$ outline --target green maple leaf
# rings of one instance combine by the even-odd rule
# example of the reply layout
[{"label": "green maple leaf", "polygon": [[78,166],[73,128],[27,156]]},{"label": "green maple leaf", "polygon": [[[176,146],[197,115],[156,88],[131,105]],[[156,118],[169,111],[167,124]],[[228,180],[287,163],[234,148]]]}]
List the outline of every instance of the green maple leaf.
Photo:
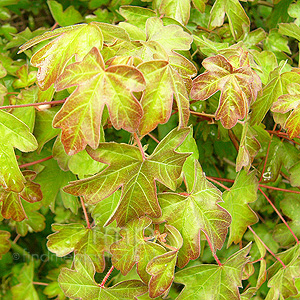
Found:
[{"label": "green maple leaf", "polygon": [[17,70],[16,75],[18,78],[13,82],[13,86],[15,89],[27,87],[35,83],[36,79],[36,71],[29,71],[28,65],[26,64],[22,66]]},{"label": "green maple leaf", "polygon": [[300,261],[299,257],[300,253],[300,247],[298,243],[297,245],[281,253],[276,255],[282,260],[286,267],[284,269],[278,261],[271,266],[268,270],[268,275],[269,279],[268,282],[268,286],[270,289],[265,299],[268,300],[274,300],[281,299],[285,299],[291,296],[294,296],[298,294],[298,290],[295,285],[295,278],[300,278]]},{"label": "green maple leaf", "polygon": [[233,59],[238,60],[238,64],[231,58],[230,62],[224,55],[219,55],[207,58],[203,60],[202,65],[208,70],[201,74],[193,80],[193,86],[191,92],[192,99],[199,100],[205,100],[220,90],[221,92],[219,106],[215,114],[216,120],[220,119],[223,126],[228,129],[236,125],[238,120],[247,117],[250,104],[256,100],[257,94],[261,87],[261,83],[258,76],[251,68],[249,62],[248,54],[243,53],[239,60],[237,56]]},{"label": "green maple leaf", "polygon": [[18,277],[19,284],[12,287],[11,291],[13,296],[13,299],[18,300],[39,300],[39,297],[37,293],[33,284],[34,270],[34,262],[32,261],[28,264],[29,265],[25,264],[21,271],[19,276]]},{"label": "green maple leaf", "polygon": [[239,172],[242,168],[244,166],[246,170],[249,170],[253,160],[261,147],[253,132],[253,131],[248,123],[245,123],[243,127],[242,135],[239,147],[238,154],[236,161],[236,171]]},{"label": "green maple leaf", "polygon": [[122,187],[122,196],[115,212],[108,222],[109,223],[116,219],[119,226],[123,226],[130,220],[146,215],[153,217],[159,217],[161,214],[161,210],[157,200],[156,187],[155,181],[158,181],[174,191],[176,187],[176,181],[180,176],[183,164],[189,154],[185,153],[178,153],[174,151],[183,141],[189,132],[189,128],[178,129],[174,129],[161,141],[152,154],[152,155],[144,159],[140,151],[137,147],[125,144],[109,143],[101,143],[97,150],[87,149],[93,159],[109,165],[106,169],[92,177],[78,181],[73,182],[63,190],[74,195],[83,195],[87,203],[94,204],[104,199]]},{"label": "green maple leaf", "polygon": [[247,246],[230,256],[222,266],[206,264],[187,268],[175,273],[175,282],[184,284],[186,286],[175,300],[191,299],[212,300],[226,299],[235,300],[240,300],[240,294],[237,288],[242,287],[242,272],[245,265],[249,260],[247,256],[250,250],[250,243]]},{"label": "green maple leaf", "polygon": [[95,227],[91,229],[87,229],[81,224],[52,224],[52,230],[56,232],[48,236],[47,246],[49,250],[54,253],[59,257],[62,257],[67,255],[74,251],[78,254],[85,254],[89,256],[94,264],[97,272],[103,272],[105,268],[104,252],[109,251],[109,247],[112,242],[112,238],[109,236],[104,234],[99,227]]},{"label": "green maple leaf", "polygon": [[[36,103],[38,100],[38,90],[37,86],[33,86],[27,89],[22,89],[19,95],[17,96],[11,96],[10,99],[10,103],[13,105],[27,104],[32,103]],[[26,124],[29,128],[30,132],[34,132],[33,131],[35,124],[35,119],[36,111],[35,107],[21,107],[19,108],[15,108],[12,112],[13,115]]]},{"label": "green maple leaf", "polygon": [[42,204],[41,202],[30,203],[22,200],[22,205],[26,215],[28,217],[21,221],[16,223],[16,232],[22,236],[26,236],[28,232],[29,231],[40,232],[44,230],[46,225],[45,223],[45,219],[44,215],[40,214],[37,210],[41,208]]},{"label": "green maple leaf", "polygon": [[295,187],[300,186],[300,162],[296,162],[289,170],[290,176],[290,182],[293,187]]},{"label": "green maple leaf", "polygon": [[144,88],[144,79],[142,73],[133,67],[123,65],[117,66],[112,66],[105,69],[105,65],[102,57],[97,48],[93,48],[86,56],[82,62],[75,63],[68,66],[58,80],[55,86],[57,90],[62,90],[74,86],[78,86],[75,91],[71,94],[62,108],[55,117],[53,121],[54,127],[60,127],[62,131],[61,139],[67,154],[74,154],[84,149],[88,143],[94,149],[99,145],[101,119],[102,113],[105,105],[107,105],[111,122],[116,129],[124,129],[130,132],[136,132],[143,113],[142,108],[138,100],[134,97],[133,92],[141,92]]},{"label": "green maple leaf", "polygon": [[188,195],[183,195],[172,193],[167,193],[159,194],[159,199],[162,209],[162,217],[158,220],[165,221],[178,229],[183,238],[183,245],[179,252],[177,265],[182,268],[192,259],[196,259],[200,254],[200,230],[206,234],[212,243],[214,251],[221,249],[224,243],[231,220],[230,214],[217,203],[222,200],[220,191],[206,179],[203,173],[199,162],[195,161],[194,168],[195,168],[193,184],[189,183],[187,187],[192,186],[192,190],[188,190]]},{"label": "green maple leaf", "polygon": [[2,204],[1,211],[2,216],[7,219],[11,218],[19,222],[27,218],[25,211],[23,207],[21,199],[23,199],[30,203],[34,203],[42,200],[43,196],[39,184],[33,182],[37,174],[33,171],[27,170],[23,171],[23,175],[26,181],[24,188],[21,192],[17,193],[12,191],[8,191],[0,187],[1,192],[0,195],[0,203]]},{"label": "green maple leaf", "polygon": [[150,132],[157,127],[158,124],[166,123],[170,118],[172,110],[173,97],[176,101],[179,113],[179,127],[183,127],[186,126],[189,119],[189,96],[183,80],[179,74],[175,71],[167,61],[156,60],[140,64],[138,68],[144,75],[146,82],[146,88],[142,97],[141,102],[144,113],[139,128],[141,135],[144,135]]},{"label": "green maple leaf", "polygon": [[56,22],[61,26],[67,26],[82,22],[83,18],[81,14],[71,5],[64,11],[63,10],[63,6],[59,3],[56,1],[52,0],[48,0],[47,3],[51,12],[52,15]]},{"label": "green maple leaf", "polygon": [[209,29],[213,29],[223,25],[224,21],[225,14],[227,15],[231,32],[235,40],[237,40],[242,37],[245,32],[249,31],[250,25],[250,21],[242,6],[238,0],[217,0],[214,4],[210,12]]},{"label": "green maple leaf", "polygon": [[[288,217],[290,220],[288,224],[296,236],[300,239],[300,199],[299,194],[293,194],[286,196],[280,202],[280,207],[284,215]],[[285,224],[279,224],[275,226],[273,234],[274,240],[279,243],[283,247],[291,246],[295,242],[294,238],[289,230]]]},{"label": "green maple leaf", "polygon": [[160,13],[172,18],[176,20],[182,24],[185,25],[187,24],[190,16],[190,0],[162,0],[159,7],[159,11]]},{"label": "green maple leaf", "polygon": [[178,230],[174,227],[170,225],[165,225],[166,231],[166,242],[172,246],[174,250],[168,252],[155,257],[148,263],[146,270],[151,276],[148,286],[149,286],[149,295],[151,298],[155,298],[163,294],[166,294],[172,283],[174,279],[174,274],[178,253],[183,244],[183,240],[181,235]]},{"label": "green maple leaf", "polygon": [[138,280],[132,280],[121,282],[109,288],[102,287],[94,281],[95,269],[90,257],[80,254],[75,256],[74,271],[67,268],[63,268],[59,276],[58,281],[65,295],[73,299],[90,300],[98,300],[102,299],[109,300],[113,300],[117,299],[124,300],[131,300],[144,293],[147,291],[147,286]]},{"label": "green maple leaf", "polygon": [[2,255],[3,255],[9,251],[11,246],[10,245],[9,239],[11,235],[8,231],[6,231],[0,230],[0,259],[2,259]]},{"label": "green maple leaf", "polygon": [[94,47],[102,48],[103,40],[103,36],[99,27],[93,23],[88,24],[83,24],[60,28],[50,32],[47,32],[29,41],[20,47],[19,53],[31,47],[40,42],[52,38],[56,38],[50,42],[34,54],[31,59],[31,64],[34,66],[39,68],[37,75],[37,83],[42,90],[48,89],[56,80],[61,73],[68,62],[76,54],[76,60],[79,61]]},{"label": "green maple leaf", "polygon": [[221,203],[221,206],[225,208],[231,215],[232,219],[230,226],[230,233],[228,241],[228,247],[232,242],[237,243],[241,241],[244,234],[247,229],[247,226],[252,225],[258,222],[258,219],[254,211],[249,207],[248,203],[254,202],[257,198],[258,181],[255,175],[255,172],[248,173],[244,170],[240,171],[235,180],[234,185],[229,189],[231,190],[223,192],[223,197],[224,203]]},{"label": "green maple leaf", "polygon": [[35,138],[29,131],[28,127],[22,122],[18,119],[12,115],[8,113],[1,110],[0,113],[0,158],[0,184],[6,189],[17,193],[22,191],[24,188],[25,179],[20,170],[14,152],[14,148],[16,148],[23,152],[34,151],[37,147],[37,143]]},{"label": "green maple leaf", "polygon": [[251,107],[252,110],[250,123],[252,125],[256,125],[260,124],[271,107],[273,103],[277,101],[279,96],[287,93],[287,86],[292,82],[300,83],[300,74],[293,72],[289,72],[281,73],[283,67],[279,66],[274,70],[270,73],[268,82],[263,88],[255,103]]},{"label": "green maple leaf", "polygon": [[45,207],[49,206],[52,211],[55,212],[55,202],[58,197],[61,197],[63,203],[65,208],[69,208],[74,214],[77,214],[78,206],[78,202],[77,198],[64,192],[62,188],[69,183],[68,182],[76,179],[76,176],[70,172],[65,172],[60,169],[55,160],[51,159],[42,163],[43,169],[37,176],[35,181],[41,185],[41,189],[43,194],[43,200],[42,202]]},{"label": "green maple leaf", "polygon": [[273,104],[272,109],[273,112],[286,113],[292,110],[292,111],[287,118],[284,125],[287,130],[287,132],[291,138],[295,138],[300,132],[300,84],[296,83],[292,83],[287,86],[288,95],[287,93],[279,97],[277,101]]},{"label": "green maple leaf", "polygon": [[114,267],[121,271],[123,275],[126,275],[132,268],[137,263],[137,271],[142,280],[146,283],[149,281],[150,277],[146,271],[146,267],[150,260],[155,257],[161,254],[165,253],[165,249],[160,245],[150,241],[146,241],[144,238],[144,232],[147,227],[152,223],[151,219],[147,217],[142,217],[142,218],[133,220],[126,224],[126,226],[121,229],[120,234],[122,237],[122,239],[112,244],[110,249],[112,254],[112,263]]}]

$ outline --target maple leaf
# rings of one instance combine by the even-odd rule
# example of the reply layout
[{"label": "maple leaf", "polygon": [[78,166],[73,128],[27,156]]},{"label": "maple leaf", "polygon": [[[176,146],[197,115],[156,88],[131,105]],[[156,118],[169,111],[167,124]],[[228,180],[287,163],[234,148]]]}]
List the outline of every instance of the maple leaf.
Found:
[{"label": "maple leaf", "polygon": [[202,65],[208,70],[201,74],[193,80],[193,86],[191,90],[191,98],[197,100],[205,100],[220,90],[221,92],[219,105],[215,114],[216,120],[220,119],[223,126],[228,129],[236,125],[238,120],[247,117],[250,104],[256,100],[257,93],[261,87],[261,83],[257,74],[252,70],[248,61],[248,53],[244,54],[245,58],[239,60],[237,65],[235,65],[235,61],[231,62],[224,56],[219,54],[219,55],[207,58],[203,60]]},{"label": "maple leaf", "polygon": [[205,178],[198,160],[194,164],[195,171],[194,173],[193,184],[189,183],[188,186],[193,186],[193,190],[188,190],[188,195],[183,195],[172,193],[167,193],[159,194],[159,199],[162,209],[162,216],[158,221],[165,221],[169,224],[177,228],[183,237],[183,245],[179,252],[177,265],[181,268],[185,266],[191,259],[196,259],[200,254],[200,230],[206,234],[212,243],[214,251],[221,249],[225,240],[231,220],[230,214],[217,203],[222,200],[220,191]]},{"label": "maple leaf", "polygon": [[87,256],[78,254],[75,258],[74,267],[74,271],[67,268],[62,269],[58,279],[61,288],[67,297],[74,299],[91,300],[101,299],[110,300],[120,299],[121,300],[128,300],[137,299],[136,297],[147,292],[147,286],[138,280],[130,280],[121,282],[109,288],[103,287],[96,283],[94,279],[95,269],[91,259]]},{"label": "maple leaf", "polygon": [[14,151],[14,147],[18,149],[23,152],[34,151],[38,146],[35,138],[29,131],[28,127],[22,122],[18,119],[12,115],[8,113],[1,110],[0,113],[0,171],[0,184],[6,189],[17,193],[22,191],[24,188],[25,179],[20,170],[16,159]]},{"label": "maple leaf", "polygon": [[245,32],[249,31],[250,21],[242,6],[238,0],[216,0],[210,12],[209,29],[213,29],[223,25],[224,21],[225,14],[227,15],[231,32],[235,40],[237,40],[242,37]]},{"label": "maple leaf", "polygon": [[123,226],[132,219],[147,215],[158,218],[161,214],[161,210],[157,200],[156,187],[155,181],[158,181],[174,191],[176,187],[176,181],[179,177],[181,173],[183,163],[190,154],[184,153],[178,153],[174,151],[183,141],[189,132],[189,128],[178,129],[174,128],[158,145],[150,157],[143,159],[141,152],[137,147],[125,144],[109,143],[100,143],[99,148],[95,150],[89,149],[87,150],[93,159],[109,165],[107,168],[98,174],[83,180],[72,182],[64,190],[68,193],[78,196],[83,195],[87,203],[94,204],[104,199],[122,187],[122,195],[118,207],[108,222],[108,224],[117,219],[118,226]]},{"label": "maple leaf", "polygon": [[171,245],[174,250],[168,252],[155,257],[148,263],[146,270],[151,276],[149,283],[149,295],[151,298],[155,298],[163,294],[166,294],[172,283],[174,279],[174,274],[178,253],[179,249],[182,247],[183,241],[182,237],[178,230],[174,227],[170,225],[165,225],[166,231],[166,242]]},{"label": "maple leaf", "polygon": [[93,23],[88,24],[82,24],[60,28],[43,34],[32,39],[20,47],[19,53],[29,48],[38,43],[55,37],[55,39],[50,42],[34,54],[31,59],[31,64],[39,69],[37,75],[37,83],[42,90],[48,89],[56,80],[61,73],[68,62],[76,54],[76,60],[79,61],[94,47],[98,47],[102,50],[103,38],[102,33],[98,26]]},{"label": "maple leaf", "polygon": [[249,225],[252,225],[258,222],[258,219],[254,211],[249,207],[248,203],[254,202],[257,198],[258,181],[255,175],[255,172],[248,173],[244,170],[239,172],[232,187],[231,187],[229,191],[225,191],[223,194],[223,201],[220,205],[228,211],[232,217],[232,221],[230,225],[230,233],[227,246],[229,246],[232,242],[237,243],[241,241],[243,236]]},{"label": "maple leaf", "polygon": [[95,227],[91,229],[87,229],[81,224],[52,224],[52,230],[56,232],[48,236],[47,246],[49,250],[54,253],[59,257],[62,257],[67,255],[74,251],[78,254],[83,254],[88,255],[94,264],[97,272],[104,272],[105,266],[104,252],[109,251],[109,247],[112,243],[112,238],[109,236],[104,234],[99,227]]},{"label": "maple leaf", "polygon": [[285,299],[291,296],[294,296],[298,294],[298,291],[295,285],[295,278],[300,278],[300,261],[299,257],[300,253],[300,248],[299,243],[293,247],[281,253],[277,254],[277,258],[278,256],[286,266],[284,269],[278,261],[271,266],[268,270],[268,275],[269,279],[268,282],[268,286],[270,289],[265,299],[268,300],[276,300],[282,297]]},{"label": "maple leaf", "polygon": [[6,231],[0,230],[0,259],[2,259],[2,255],[3,255],[9,251],[11,246],[10,245],[9,239],[11,235],[8,231]]},{"label": "maple leaf", "polygon": [[112,66],[105,69],[105,65],[102,56],[97,48],[93,48],[85,57],[82,62],[75,63],[68,66],[55,84],[56,90],[59,91],[73,86],[77,86],[76,90],[69,96],[62,108],[55,117],[53,121],[53,126],[62,128],[61,140],[64,145],[66,153],[70,155],[74,154],[84,149],[88,143],[94,149],[98,147],[100,136],[101,117],[105,105],[107,105],[111,122],[116,129],[124,129],[130,132],[135,132],[138,127],[143,113],[141,105],[131,92],[143,91],[145,82],[142,73],[133,67],[121,65],[117,66]]},{"label": "maple leaf", "polygon": [[190,299],[213,300],[221,299],[240,300],[240,294],[237,288],[242,287],[242,272],[245,265],[249,260],[247,256],[250,250],[250,242],[247,246],[230,256],[222,266],[207,264],[186,268],[176,273],[174,281],[185,285],[185,287],[176,299],[177,300]]},{"label": "maple leaf", "polygon": [[251,125],[256,125],[260,124],[271,107],[273,103],[277,101],[279,96],[287,93],[287,87],[291,82],[300,83],[300,74],[293,72],[286,72],[282,73],[283,66],[279,66],[272,71],[269,76],[269,79],[267,83],[263,88],[260,94],[255,102],[251,107],[252,111],[250,121]]},{"label": "maple leaf", "polygon": [[300,113],[299,115],[300,109],[300,84],[296,83],[290,83],[287,87],[288,94],[283,95],[278,98],[277,102],[273,103],[272,110],[274,112],[286,113],[292,110],[291,114],[287,118],[284,125],[291,139],[297,137],[300,132]]},{"label": "maple leaf", "polygon": [[125,275],[130,271],[135,264],[137,264],[137,271],[142,280],[146,283],[149,281],[150,277],[146,271],[146,267],[150,260],[156,256],[165,253],[165,249],[160,245],[150,241],[145,241],[144,236],[144,231],[152,222],[150,218],[146,217],[141,217],[143,218],[133,220],[126,224],[126,226],[122,228],[120,232],[119,232],[122,237],[122,239],[112,244],[110,249],[112,254],[112,263],[114,267],[121,271],[122,274]]},{"label": "maple leaf", "polygon": [[246,170],[250,170],[249,169],[254,158],[258,152],[261,147],[253,132],[253,131],[248,123],[245,123],[243,127],[242,135],[236,160],[236,171],[239,172],[242,168],[244,166]]},{"label": "maple leaf", "polygon": [[160,13],[172,18],[176,20],[182,24],[185,25],[187,24],[190,16],[190,1],[188,0],[182,0],[178,1],[170,0],[162,0],[160,3],[159,11]]},{"label": "maple leaf", "polygon": [[18,300],[22,300],[26,299],[31,300],[39,300],[39,297],[37,292],[33,284],[34,270],[34,261],[32,260],[29,264],[25,264],[21,270],[19,275],[18,278],[19,284],[12,287],[11,290],[13,297],[13,299]]},{"label": "maple leaf", "polygon": [[141,99],[141,103],[144,113],[139,128],[141,135],[144,135],[150,132],[157,127],[158,124],[166,123],[170,118],[172,110],[173,97],[176,101],[179,113],[179,127],[183,127],[186,126],[189,119],[189,97],[184,82],[181,77],[170,65],[167,61],[154,60],[156,61],[145,62],[139,65],[138,69],[143,73],[146,81],[146,88]]},{"label": "maple leaf", "polygon": [[1,212],[2,216],[7,219],[13,218],[16,221],[21,221],[27,218],[26,214],[22,205],[21,199],[23,199],[30,203],[34,203],[42,200],[43,196],[39,184],[33,182],[34,178],[36,177],[36,173],[33,171],[27,170],[23,171],[23,175],[26,181],[24,188],[21,192],[17,193],[12,191],[8,191],[0,187],[1,194],[0,192],[0,203],[2,203]]}]

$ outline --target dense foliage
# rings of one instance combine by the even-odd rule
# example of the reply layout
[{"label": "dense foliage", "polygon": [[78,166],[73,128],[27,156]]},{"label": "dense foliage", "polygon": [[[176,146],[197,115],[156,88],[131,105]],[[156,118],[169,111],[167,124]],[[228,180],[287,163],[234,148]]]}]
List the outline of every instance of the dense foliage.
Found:
[{"label": "dense foliage", "polygon": [[97,0],[51,1],[0,0],[0,233],[0,298],[4,300],[67,299],[172,299],[177,300],[246,299],[300,299],[300,94],[299,44],[300,40],[300,2],[285,0],[240,2],[236,0]]}]

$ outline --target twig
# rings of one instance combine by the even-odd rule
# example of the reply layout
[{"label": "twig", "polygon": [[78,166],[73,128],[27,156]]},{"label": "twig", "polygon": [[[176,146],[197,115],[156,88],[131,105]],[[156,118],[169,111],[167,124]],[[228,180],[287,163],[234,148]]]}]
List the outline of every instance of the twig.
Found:
[{"label": "twig", "polygon": [[203,231],[206,237],[206,239],[208,243],[211,250],[213,256],[220,267],[222,266],[222,263],[221,263],[213,249],[213,247],[209,238],[205,232]]},{"label": "twig", "polygon": [[14,105],[0,106],[0,109],[11,109],[25,107],[29,107],[43,105],[49,104],[50,105],[60,104],[65,102],[67,100],[65,99],[62,100],[52,101],[41,102],[33,103],[18,105]]},{"label": "twig", "polygon": [[293,236],[297,243],[298,245],[299,243],[299,241],[297,237],[285,220],[281,214],[277,209],[273,203],[269,198],[262,190],[259,186],[260,193],[261,192],[266,199],[273,208],[277,214],[286,226]]},{"label": "twig", "polygon": [[79,197],[81,202],[82,207],[84,214],[87,225],[87,228],[90,229],[91,229],[91,227],[88,216],[87,212],[83,199],[83,197]]},{"label": "twig", "polygon": [[286,268],[286,267],[282,260],[273,253],[266,245],[261,239],[255,232],[251,227],[252,226],[248,226],[248,228],[258,239],[263,245],[268,252],[284,267],[282,268]]},{"label": "twig", "polygon": [[103,288],[107,280],[111,274],[114,268],[114,267],[113,265],[107,273],[100,285],[100,287],[102,287]]},{"label": "twig", "polygon": [[25,168],[29,166],[33,165],[49,160],[53,158],[53,157],[51,154],[50,156],[36,161],[30,162],[25,164],[19,165],[19,168]]},{"label": "twig", "polygon": [[143,147],[139,138],[137,135],[137,133],[134,133],[134,137],[136,141],[140,151],[142,155],[143,160],[146,160],[145,151],[144,153]]}]

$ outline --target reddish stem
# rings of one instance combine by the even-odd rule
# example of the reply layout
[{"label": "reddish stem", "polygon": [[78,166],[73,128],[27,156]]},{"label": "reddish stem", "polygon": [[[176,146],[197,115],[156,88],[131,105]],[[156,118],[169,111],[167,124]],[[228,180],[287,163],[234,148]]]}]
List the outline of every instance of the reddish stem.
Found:
[{"label": "reddish stem", "polygon": [[[298,194],[300,194],[300,191],[297,191],[286,189],[270,186],[262,184],[259,184],[259,187],[275,190],[286,192]],[[212,180],[210,181],[216,180],[225,182],[229,182],[233,183],[234,181],[235,180],[225,178],[213,177],[213,176],[211,177],[207,176],[207,179]],[[215,183],[217,182],[215,181],[214,181]]]},{"label": "reddish stem", "polygon": [[51,29],[52,32],[59,24],[56,22]]},{"label": "reddish stem", "polygon": [[263,189],[259,188],[260,191],[269,203],[273,208],[277,214],[283,222],[287,227],[293,236],[297,243],[298,245],[299,243],[299,241],[297,237],[290,227],[287,223],[283,217],[277,209],[273,203],[268,197],[262,190]]},{"label": "reddish stem", "polygon": [[81,202],[82,207],[84,214],[87,225],[87,228],[90,229],[91,229],[91,227],[88,216],[86,208],[82,197],[79,197]]},{"label": "reddish stem", "polygon": [[42,282],[37,282],[33,281],[32,284],[37,285],[47,286],[50,284]]},{"label": "reddish stem", "polygon": [[248,226],[248,228],[258,239],[263,245],[268,252],[284,267],[282,268],[286,268],[286,267],[282,260],[273,253],[266,245],[261,239],[255,232],[251,227],[252,226]]},{"label": "reddish stem", "polygon": [[251,262],[253,264],[260,261],[264,259],[263,257],[261,258],[260,258],[256,260]]},{"label": "reddish stem", "polygon": [[217,184],[225,189],[229,191],[231,189],[226,186],[222,184],[216,180],[214,180],[214,179],[210,177],[206,177],[207,179]]},{"label": "reddish stem", "polygon": [[214,251],[213,247],[209,238],[205,232],[204,233],[206,237],[206,239],[208,243],[211,250],[213,256],[220,267],[222,266],[222,264],[218,258],[215,252]]},{"label": "reddish stem", "polygon": [[143,149],[143,147],[139,138],[137,134],[138,133],[134,133],[134,137],[136,141],[140,151],[142,155],[143,160],[146,160],[145,153]]},{"label": "reddish stem", "polygon": [[14,244],[16,244],[19,239],[21,236],[22,235],[18,234],[13,241]]},{"label": "reddish stem", "polygon": [[107,280],[111,274],[114,268],[114,266],[112,266],[107,273],[100,285],[100,287],[102,287],[103,288]]},{"label": "reddish stem", "polygon": [[300,191],[295,191],[281,188],[270,186],[265,185],[261,184],[258,185],[261,187],[271,189],[280,191],[287,192],[291,193],[300,194]]},{"label": "reddish stem", "polygon": [[19,164],[19,168],[25,168],[29,166],[33,165],[49,160],[53,158],[53,156],[51,155],[48,157],[46,157],[42,159],[35,161],[20,165]]},{"label": "reddish stem", "polygon": [[159,144],[161,142],[159,140],[155,138],[152,134],[148,133],[148,136],[154,140],[155,142]]},{"label": "reddish stem", "polygon": [[25,107],[29,107],[43,105],[49,104],[50,105],[60,104],[65,102],[67,100],[65,99],[62,100],[52,101],[41,102],[33,103],[18,105],[14,105],[0,106],[1,111],[3,109],[9,109]]}]

